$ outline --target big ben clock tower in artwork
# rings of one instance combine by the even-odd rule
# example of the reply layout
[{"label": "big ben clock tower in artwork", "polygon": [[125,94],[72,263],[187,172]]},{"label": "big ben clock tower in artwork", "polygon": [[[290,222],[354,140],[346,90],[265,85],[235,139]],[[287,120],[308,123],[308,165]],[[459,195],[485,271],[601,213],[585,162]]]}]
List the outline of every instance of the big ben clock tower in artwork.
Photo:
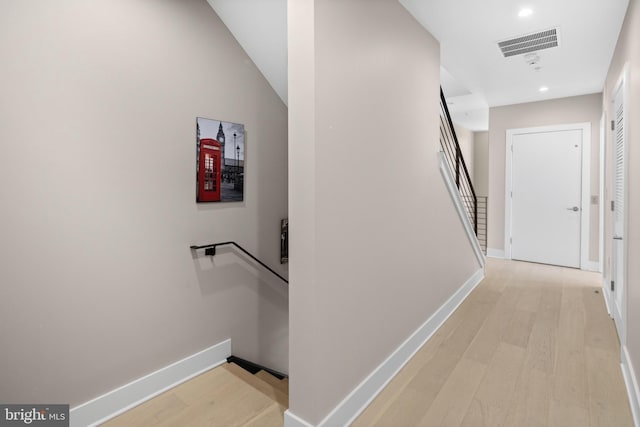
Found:
[{"label": "big ben clock tower in artwork", "polygon": [[220,143],[221,157],[221,171],[224,171],[226,169],[225,164],[225,135],[222,127],[222,123],[220,121],[219,127],[218,134],[217,132],[216,140]]}]

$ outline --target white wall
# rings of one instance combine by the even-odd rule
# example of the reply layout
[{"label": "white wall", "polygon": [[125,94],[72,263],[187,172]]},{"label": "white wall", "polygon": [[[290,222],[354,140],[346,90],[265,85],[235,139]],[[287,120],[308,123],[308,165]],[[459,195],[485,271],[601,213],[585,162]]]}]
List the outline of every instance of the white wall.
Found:
[{"label": "white wall", "polygon": [[[488,249],[504,250],[505,176],[506,130],[512,129],[574,123],[591,122],[591,166],[590,195],[599,195],[599,130],[602,107],[602,93],[528,103],[490,108],[489,129],[489,182],[488,215]],[[598,262],[599,252],[599,210],[597,204],[591,204],[590,221],[589,260]]]},{"label": "white wall", "polygon": [[[252,264],[231,253],[211,259],[192,254],[188,245],[235,239],[285,275],[287,270],[279,266],[279,220],[287,215],[287,109],[204,0],[143,1],[115,0],[61,0],[2,1],[0,49],[0,122],[0,260],[0,402],[64,402],[74,406],[230,337],[234,354],[286,371],[288,330],[287,293],[283,285],[258,273]],[[245,202],[229,204],[195,204],[195,126],[196,116],[245,123],[247,145]]]},{"label": "white wall", "polygon": [[396,0],[357,0],[341,1],[289,0],[289,100],[291,265],[290,358],[290,412],[314,425],[318,423],[480,268],[448,194],[438,168],[439,136],[439,44]]}]

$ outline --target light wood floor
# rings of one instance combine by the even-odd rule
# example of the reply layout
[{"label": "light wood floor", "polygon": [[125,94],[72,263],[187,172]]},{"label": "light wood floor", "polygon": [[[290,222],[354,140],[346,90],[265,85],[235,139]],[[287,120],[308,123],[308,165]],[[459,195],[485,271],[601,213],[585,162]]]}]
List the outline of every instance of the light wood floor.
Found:
[{"label": "light wood floor", "polygon": [[171,427],[204,426],[228,427],[237,426],[260,427],[283,427],[283,414],[288,406],[288,380],[281,381],[263,371],[253,375],[234,364],[224,364],[178,386],[142,404],[103,424],[102,427],[136,427],[159,426]]},{"label": "light wood floor", "polygon": [[[600,275],[570,269],[518,262],[488,259],[485,279],[354,423],[355,427],[385,426],[394,427],[432,426],[509,427],[540,426],[585,427],[620,427],[633,425],[619,363],[619,345],[613,322],[607,314],[600,288]],[[283,425],[283,412],[288,405],[286,385],[273,383],[271,389],[260,383],[256,384],[244,373],[229,365],[223,365],[181,385],[108,422],[104,426],[243,426],[266,427]]]},{"label": "light wood floor", "polygon": [[619,344],[613,322],[608,316],[601,292],[601,275],[557,267],[488,258],[486,278],[354,423],[353,427],[386,426],[392,427],[413,426],[513,426],[612,427],[633,426],[628,400],[620,368]]}]

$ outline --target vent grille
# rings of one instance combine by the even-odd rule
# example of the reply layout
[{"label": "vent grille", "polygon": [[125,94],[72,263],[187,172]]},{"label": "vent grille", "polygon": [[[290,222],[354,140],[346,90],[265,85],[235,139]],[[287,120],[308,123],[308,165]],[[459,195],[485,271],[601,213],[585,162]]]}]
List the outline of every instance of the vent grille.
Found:
[{"label": "vent grille", "polygon": [[558,30],[556,28],[530,34],[499,42],[498,45],[504,57],[509,57],[555,47],[559,46],[558,37]]}]

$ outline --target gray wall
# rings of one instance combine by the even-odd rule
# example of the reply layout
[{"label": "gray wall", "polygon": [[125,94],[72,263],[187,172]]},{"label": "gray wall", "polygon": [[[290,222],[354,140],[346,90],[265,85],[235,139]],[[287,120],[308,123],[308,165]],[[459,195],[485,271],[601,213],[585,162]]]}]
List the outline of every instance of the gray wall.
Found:
[{"label": "gray wall", "polygon": [[488,196],[489,187],[488,183],[489,171],[489,131],[473,132],[474,150],[474,157],[473,161],[474,165],[474,184],[476,192],[480,196]]},{"label": "gray wall", "polygon": [[[506,130],[511,129],[556,125],[570,123],[591,122],[591,177],[590,186],[591,195],[599,195],[599,130],[602,107],[602,93],[513,105],[490,108],[489,127],[489,170],[488,227],[488,249],[504,250],[505,176],[505,164]],[[599,210],[597,205],[591,205],[590,224],[589,259],[597,262],[599,255]]]},{"label": "gray wall", "polygon": [[[638,80],[640,76],[640,1],[631,0],[608,73],[606,80],[603,105],[606,110],[607,121],[614,117],[611,104],[614,98],[614,89],[626,63],[630,78],[626,129],[628,133],[628,156],[626,160],[628,169],[627,186],[627,214],[628,222],[627,237],[628,246],[627,273],[627,326],[626,337],[621,338],[628,351],[633,372],[638,373],[640,368],[640,311],[640,265],[637,261],[640,257],[640,147],[638,143],[640,136],[640,84]],[[610,211],[606,210],[605,223],[606,227],[605,248],[605,275],[610,278],[611,228],[612,221]],[[613,140],[611,132],[607,131],[607,167],[609,171],[613,170],[611,151]],[[607,206],[613,195],[610,179],[607,186]],[[608,172],[607,178],[612,178]]]},{"label": "gray wall", "polygon": [[[64,402],[76,405],[230,337],[236,354],[286,371],[288,327],[287,294],[281,284],[259,276],[258,269],[229,252],[212,260],[193,256],[188,245],[231,239],[239,242],[285,274],[279,263],[279,219],[287,215],[287,109],[204,0],[63,0],[2,1],[0,49],[3,64],[0,79],[0,194],[3,202],[0,217],[0,343],[0,402]],[[243,204],[195,204],[195,125],[196,115],[246,124],[246,190]]]},{"label": "gray wall", "polygon": [[475,186],[474,177],[474,162],[475,154],[474,133],[470,130],[459,124],[454,124],[454,127],[457,138],[460,145],[462,154],[473,185]]},{"label": "gray wall", "polygon": [[316,425],[480,268],[445,187],[438,165],[439,139],[439,45],[396,0],[363,0],[333,1],[297,0],[289,2],[289,87],[290,195],[291,257],[290,364],[290,412]]}]

